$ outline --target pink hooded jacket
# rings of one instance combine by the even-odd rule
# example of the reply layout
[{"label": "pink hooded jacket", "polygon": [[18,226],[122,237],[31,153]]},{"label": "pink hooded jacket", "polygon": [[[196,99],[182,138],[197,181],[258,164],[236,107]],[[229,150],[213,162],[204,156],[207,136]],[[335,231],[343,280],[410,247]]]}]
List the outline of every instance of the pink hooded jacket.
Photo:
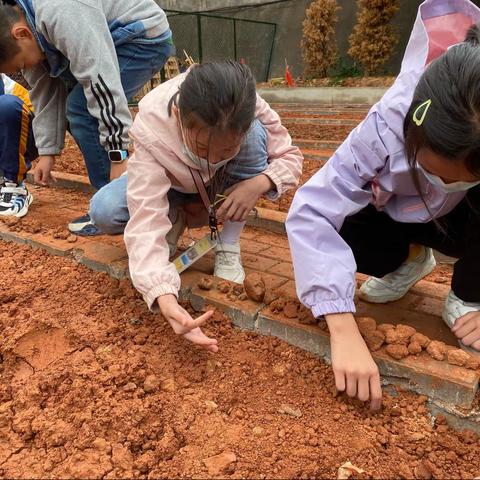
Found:
[{"label": "pink hooded jacket", "polygon": [[[172,188],[176,188],[186,193],[198,193],[188,167],[198,170],[206,183],[209,179],[208,172],[202,170],[183,153],[183,141],[177,117],[168,113],[168,103],[178,89],[188,73],[187,72],[155,88],[139,103],[139,110],[130,133],[134,142],[135,152],[128,162],[128,190],[127,195],[130,220],[125,231],[125,241],[129,257],[130,274],[134,285],[143,296],[150,309],[156,311],[158,307],[156,300],[159,296],[170,294],[177,295],[180,287],[180,278],[174,266],[169,260],[169,251],[166,236],[170,229],[168,191]],[[269,198],[274,200],[298,184],[302,169],[303,156],[298,148],[292,145],[291,137],[281,123],[280,118],[263,99],[257,96],[256,118],[264,125],[267,133],[268,166],[264,173],[271,179],[277,189],[268,194]]]}]

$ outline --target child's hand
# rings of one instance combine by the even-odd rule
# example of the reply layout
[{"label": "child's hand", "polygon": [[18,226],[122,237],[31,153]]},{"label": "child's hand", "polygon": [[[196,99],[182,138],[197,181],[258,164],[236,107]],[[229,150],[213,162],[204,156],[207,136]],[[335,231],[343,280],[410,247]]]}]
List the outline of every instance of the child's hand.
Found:
[{"label": "child's hand", "polygon": [[345,391],[349,397],[357,397],[362,401],[371,400],[371,410],[380,410],[382,398],[379,370],[370,353],[368,348],[359,331],[355,319],[351,313],[328,315],[326,317],[331,336],[332,363],[337,391]]},{"label": "child's hand", "polygon": [[55,161],[55,156],[40,156],[36,166],[33,172],[34,178],[35,183],[45,186],[56,182],[56,180],[51,174]]},{"label": "child's hand", "polygon": [[229,221],[240,222],[246,221],[250,212],[255,206],[259,197],[273,188],[273,184],[269,178],[265,174],[261,174],[252,178],[240,182],[228,189],[225,193],[228,196],[217,212],[217,219],[223,222]]},{"label": "child's hand", "polygon": [[468,346],[480,351],[480,312],[470,312],[457,320],[452,330],[456,337],[460,339],[464,345]]},{"label": "child's hand", "polygon": [[209,311],[204,314],[195,320],[191,317],[189,313],[179,305],[175,295],[165,295],[158,298],[158,302],[162,314],[170,324],[176,334],[184,336],[189,341],[206,349],[214,353],[218,351],[217,340],[209,337],[204,334],[200,327],[213,315],[213,311]]}]

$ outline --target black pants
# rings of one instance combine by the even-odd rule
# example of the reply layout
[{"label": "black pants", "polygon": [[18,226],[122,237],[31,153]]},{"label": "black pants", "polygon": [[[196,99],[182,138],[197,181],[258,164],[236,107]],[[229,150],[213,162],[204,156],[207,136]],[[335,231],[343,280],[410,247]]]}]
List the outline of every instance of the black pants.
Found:
[{"label": "black pants", "polygon": [[378,277],[382,277],[398,268],[408,257],[410,244],[418,244],[430,247],[446,255],[460,259],[455,263],[452,284],[452,289],[459,298],[468,302],[480,302],[480,187],[475,187],[453,211],[438,220],[438,225],[434,222],[413,224],[396,222],[383,212],[378,212],[374,206],[370,205],[357,214],[346,218],[340,234],[353,251],[359,272]]}]

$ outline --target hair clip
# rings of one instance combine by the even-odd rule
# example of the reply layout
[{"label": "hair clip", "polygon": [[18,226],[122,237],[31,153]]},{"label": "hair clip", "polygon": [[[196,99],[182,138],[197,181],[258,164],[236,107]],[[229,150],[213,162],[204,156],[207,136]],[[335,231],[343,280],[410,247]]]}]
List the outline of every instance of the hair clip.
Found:
[{"label": "hair clip", "polygon": [[[426,117],[428,111],[432,103],[432,99],[430,99],[420,104],[417,108],[413,114],[413,119],[414,123],[418,126],[422,125]],[[418,116],[421,112],[421,116],[419,119]]]}]

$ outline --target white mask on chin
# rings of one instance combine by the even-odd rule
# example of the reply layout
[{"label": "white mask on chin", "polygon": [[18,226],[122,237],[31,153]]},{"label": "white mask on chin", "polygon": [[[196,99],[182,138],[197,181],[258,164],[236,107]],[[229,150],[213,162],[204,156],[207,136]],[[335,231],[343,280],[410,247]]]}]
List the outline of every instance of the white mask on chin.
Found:
[{"label": "white mask on chin", "polygon": [[480,185],[480,181],[474,182],[468,182],[460,181],[446,184],[439,176],[430,173],[425,170],[421,165],[417,164],[418,168],[429,181],[432,184],[442,189],[446,194],[453,193],[464,192],[478,185]]},{"label": "white mask on chin", "polygon": [[201,170],[206,171],[216,171],[233,159],[236,155],[230,158],[221,161],[214,164],[210,162],[206,159],[196,156],[184,143],[183,148],[183,153],[195,164],[199,166]]},{"label": "white mask on chin", "polygon": [[211,171],[215,172],[237,156],[237,154],[229,158],[216,163],[215,164],[208,161],[208,159],[203,158],[196,155],[187,147],[187,143],[185,137],[183,127],[179,119],[180,126],[183,142],[183,153],[195,164],[199,166],[202,171]]}]

